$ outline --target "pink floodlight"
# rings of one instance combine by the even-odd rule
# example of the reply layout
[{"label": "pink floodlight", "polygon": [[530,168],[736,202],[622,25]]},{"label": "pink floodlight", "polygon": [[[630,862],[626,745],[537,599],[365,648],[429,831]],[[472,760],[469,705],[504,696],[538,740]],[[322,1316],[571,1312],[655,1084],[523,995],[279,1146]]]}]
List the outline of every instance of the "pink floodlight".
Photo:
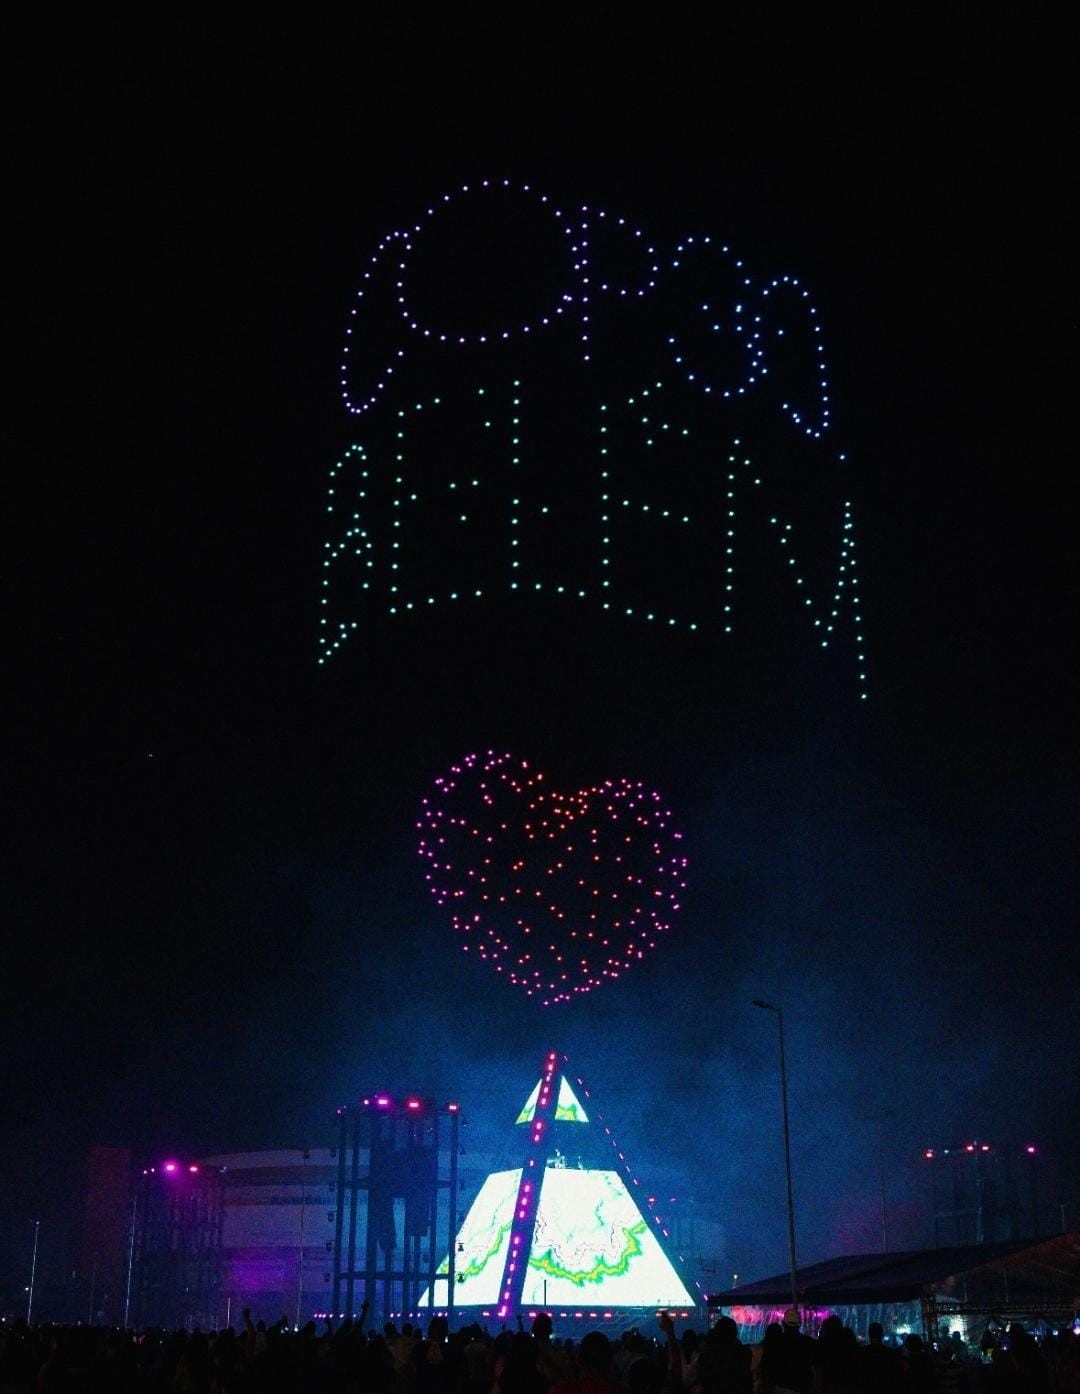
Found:
[{"label": "pink floodlight", "polygon": [[457,1112],[459,1109],[459,1105],[456,1103],[447,1103],[447,1110],[450,1112]]},{"label": "pink floodlight", "polygon": [[1034,1145],[1027,1145],[1025,1150],[1028,1155],[1035,1155],[1037,1150]]},{"label": "pink floodlight", "polygon": [[174,1161],[165,1161],[162,1168],[164,1172],[170,1174],[175,1173],[178,1169],[178,1164]]},{"label": "pink floodlight", "polygon": [[391,1101],[388,1095],[376,1095],[375,1102],[378,1107],[383,1108],[388,1107]]},{"label": "pink floodlight", "polygon": [[410,1110],[419,1110],[421,1106],[420,1101],[416,1099],[407,1099],[406,1107]]},{"label": "pink floodlight", "polygon": [[198,1173],[200,1167],[196,1164],[190,1164],[187,1170],[191,1173]]},{"label": "pink floodlight", "polygon": [[924,1157],[927,1159],[933,1159],[935,1155],[933,1149],[928,1148],[924,1152]]}]

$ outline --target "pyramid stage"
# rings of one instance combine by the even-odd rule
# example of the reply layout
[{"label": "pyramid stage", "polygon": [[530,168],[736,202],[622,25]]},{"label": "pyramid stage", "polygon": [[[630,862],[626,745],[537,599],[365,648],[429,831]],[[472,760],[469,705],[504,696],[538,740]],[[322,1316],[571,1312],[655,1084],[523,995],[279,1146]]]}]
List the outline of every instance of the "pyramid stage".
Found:
[{"label": "pyramid stage", "polygon": [[551,1050],[542,1060],[540,1077],[515,1120],[517,1165],[488,1173],[460,1225],[458,1205],[459,1104],[376,1093],[340,1110],[334,1227],[331,1311],[339,1317],[355,1316],[362,1301],[374,1318],[421,1320],[442,1313],[454,1328],[477,1321],[502,1325],[544,1310],[556,1317],[604,1325],[653,1325],[661,1308],[687,1318],[705,1300],[697,1287],[683,1279],[670,1249],[669,1226],[632,1171],[583,1082],[567,1078],[565,1056]]},{"label": "pyramid stage", "polygon": [[418,1300],[419,1312],[435,1311],[456,1317],[455,1325],[477,1320],[503,1323],[544,1310],[556,1317],[626,1325],[648,1318],[651,1327],[660,1308],[689,1316],[702,1298],[680,1275],[669,1249],[670,1234],[662,1216],[638,1193],[640,1186],[580,1080],[576,1091],[565,1071],[566,1057],[552,1051],[542,1060],[541,1077],[514,1122],[520,1133],[521,1165],[489,1174],[467,1213],[449,1253]]}]

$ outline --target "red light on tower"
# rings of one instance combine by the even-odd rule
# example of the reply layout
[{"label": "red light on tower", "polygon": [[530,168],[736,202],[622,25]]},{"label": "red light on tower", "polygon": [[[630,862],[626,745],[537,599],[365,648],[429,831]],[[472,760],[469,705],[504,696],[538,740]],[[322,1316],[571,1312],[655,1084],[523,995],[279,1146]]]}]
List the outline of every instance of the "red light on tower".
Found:
[{"label": "red light on tower", "polygon": [[935,1154],[933,1149],[929,1148],[924,1151],[924,1157],[931,1160],[934,1158]]}]

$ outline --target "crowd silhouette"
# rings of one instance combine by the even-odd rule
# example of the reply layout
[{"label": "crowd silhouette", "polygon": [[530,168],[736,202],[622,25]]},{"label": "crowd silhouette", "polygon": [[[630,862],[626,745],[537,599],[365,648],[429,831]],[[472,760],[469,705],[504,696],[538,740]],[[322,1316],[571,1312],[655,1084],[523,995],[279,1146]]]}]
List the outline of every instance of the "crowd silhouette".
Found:
[{"label": "crowd silhouette", "polygon": [[494,1333],[475,1323],[450,1334],[445,1317],[433,1317],[425,1330],[408,1322],[369,1331],[364,1318],[291,1327],[284,1318],[270,1326],[245,1311],[240,1329],[141,1332],[100,1326],[11,1323],[0,1327],[0,1394],[141,1394],[145,1391],[179,1394],[939,1394],[1080,1394],[1080,1338],[1069,1328],[1038,1341],[1019,1325],[985,1336],[977,1349],[968,1348],[957,1333],[930,1346],[911,1334],[899,1345],[886,1341],[881,1326],[871,1324],[865,1344],[834,1315],[826,1318],[816,1339],[802,1332],[799,1313],[793,1308],[755,1344],[742,1343],[733,1319],[723,1316],[706,1332],[686,1328],[679,1334],[671,1317],[661,1312],[654,1331],[632,1329],[614,1337],[593,1329],[579,1339],[557,1336],[547,1313]]}]

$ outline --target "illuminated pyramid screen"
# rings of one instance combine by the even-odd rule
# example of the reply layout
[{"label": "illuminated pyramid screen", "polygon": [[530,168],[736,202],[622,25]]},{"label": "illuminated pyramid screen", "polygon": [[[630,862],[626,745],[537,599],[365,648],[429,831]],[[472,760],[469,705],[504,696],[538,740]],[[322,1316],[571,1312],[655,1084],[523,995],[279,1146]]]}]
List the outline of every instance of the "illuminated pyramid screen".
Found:
[{"label": "illuminated pyramid screen", "polygon": [[[531,1124],[523,1167],[489,1173],[458,1232],[455,1248],[454,1307],[484,1307],[504,1316],[523,1307],[573,1308],[691,1308],[696,1301],[665,1252],[661,1238],[667,1233],[658,1217],[641,1211],[623,1178],[613,1169],[569,1164],[552,1136],[566,1128],[567,1146],[576,1150],[589,1115],[563,1075],[556,1089],[553,1067],[529,1097],[516,1122]],[[440,1265],[433,1305],[445,1307],[449,1259]],[[430,1304],[426,1290],[419,1306]]]},{"label": "illuminated pyramid screen", "polygon": [[[589,1119],[582,1105],[564,1076],[561,1076],[556,1102],[555,1120],[559,1121],[588,1123]],[[524,1124],[533,1120],[543,1081],[537,1083],[516,1120],[516,1124]]]}]

